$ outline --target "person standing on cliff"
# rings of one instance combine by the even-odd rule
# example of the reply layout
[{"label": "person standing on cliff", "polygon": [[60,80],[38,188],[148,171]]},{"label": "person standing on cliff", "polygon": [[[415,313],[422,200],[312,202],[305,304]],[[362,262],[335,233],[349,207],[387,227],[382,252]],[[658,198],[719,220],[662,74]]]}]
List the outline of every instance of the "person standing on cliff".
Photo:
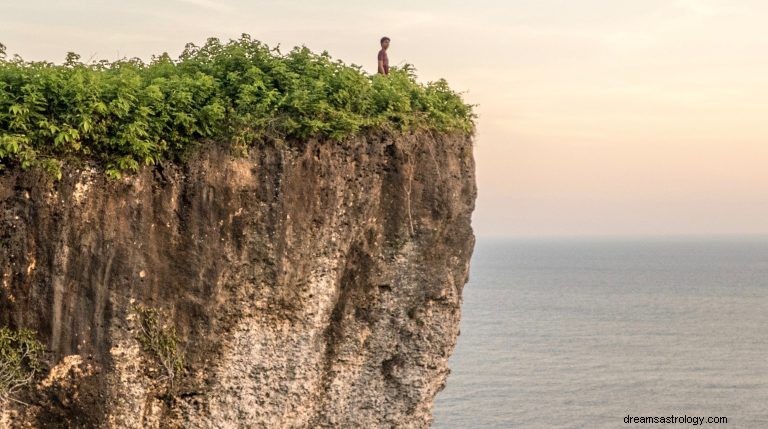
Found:
[{"label": "person standing on cliff", "polygon": [[389,61],[388,57],[387,52],[390,42],[390,37],[382,37],[380,41],[381,49],[378,54],[378,74],[389,75]]}]

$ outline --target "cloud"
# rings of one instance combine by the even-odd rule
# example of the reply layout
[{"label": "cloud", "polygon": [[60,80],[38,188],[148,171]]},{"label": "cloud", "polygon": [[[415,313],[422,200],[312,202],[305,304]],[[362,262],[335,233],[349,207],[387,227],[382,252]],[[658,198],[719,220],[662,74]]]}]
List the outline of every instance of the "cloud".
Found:
[{"label": "cloud", "polygon": [[176,0],[182,3],[185,3],[197,6],[211,11],[220,12],[228,12],[233,9],[231,6],[218,1],[212,0]]}]

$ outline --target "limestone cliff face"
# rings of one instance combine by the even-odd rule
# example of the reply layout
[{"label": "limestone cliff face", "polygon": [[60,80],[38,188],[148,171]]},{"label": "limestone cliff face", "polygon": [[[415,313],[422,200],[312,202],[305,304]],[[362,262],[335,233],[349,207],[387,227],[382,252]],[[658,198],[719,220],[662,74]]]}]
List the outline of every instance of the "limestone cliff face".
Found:
[{"label": "limestone cliff face", "polygon": [[[381,134],[339,143],[314,141],[289,145],[268,145],[252,149],[248,157],[233,157],[213,143],[182,164],[146,167],[138,174],[116,181],[87,166],[66,170],[62,181],[54,182],[40,172],[6,171],[0,175],[0,325],[34,329],[50,351],[51,372],[20,399],[30,404],[6,403],[0,415],[0,426],[18,427],[207,428],[429,427],[433,400],[445,382],[458,331],[461,298],[474,242],[470,223],[476,192],[470,137],[426,134],[392,135]],[[154,357],[138,343],[140,326],[133,308],[138,304],[163,311],[177,331],[186,367],[171,383]]]}]

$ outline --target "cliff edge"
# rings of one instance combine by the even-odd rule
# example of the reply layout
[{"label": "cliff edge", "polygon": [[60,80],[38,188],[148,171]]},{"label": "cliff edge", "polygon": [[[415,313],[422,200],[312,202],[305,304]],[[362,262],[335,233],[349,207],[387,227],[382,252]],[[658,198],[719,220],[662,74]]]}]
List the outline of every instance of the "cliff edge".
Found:
[{"label": "cliff edge", "polygon": [[177,60],[163,53],[146,63],[138,58],[84,63],[72,52],[63,64],[24,61],[0,43],[0,428],[417,428],[430,426],[432,401],[449,373],[447,363],[458,334],[461,296],[474,243],[470,222],[476,194],[472,148],[475,116],[470,106],[442,80],[421,84],[410,66],[391,69],[389,76],[369,75],[361,69],[299,47],[284,53],[246,36],[226,42],[213,38],[200,47],[189,43]]},{"label": "cliff edge", "polygon": [[[6,402],[0,422],[9,427],[209,428],[214,427],[429,427],[433,399],[445,382],[458,331],[461,295],[474,242],[470,221],[476,194],[471,138],[465,134],[418,133],[377,133],[333,143],[314,139],[290,146],[278,143],[254,147],[246,157],[232,157],[229,150],[211,143],[182,164],[164,162],[115,181],[87,166],[66,167],[58,182],[39,169],[0,173],[0,324],[33,329],[50,352],[51,370],[16,402]],[[146,346],[142,308],[153,309],[163,325],[172,329],[184,364],[170,377],[159,356]]]}]

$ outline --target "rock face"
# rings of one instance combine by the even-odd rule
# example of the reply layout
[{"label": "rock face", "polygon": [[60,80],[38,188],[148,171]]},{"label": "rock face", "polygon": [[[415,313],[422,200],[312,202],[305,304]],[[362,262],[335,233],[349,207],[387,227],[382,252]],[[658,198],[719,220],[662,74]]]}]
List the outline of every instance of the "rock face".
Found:
[{"label": "rock face", "polygon": [[[50,351],[51,371],[19,399],[29,405],[7,402],[0,414],[0,425],[14,427],[212,428],[429,427],[433,400],[445,382],[458,331],[461,296],[474,243],[470,220],[476,194],[471,138],[463,136],[420,134],[396,135],[376,134],[339,143],[314,141],[288,145],[266,145],[252,149],[247,157],[234,157],[214,143],[181,164],[146,167],[139,174],[113,181],[89,166],[67,170],[59,183],[38,172],[6,171],[0,175],[0,326],[34,329]],[[142,346],[136,304],[159,310],[176,329],[185,369],[170,380],[151,351]]]}]

